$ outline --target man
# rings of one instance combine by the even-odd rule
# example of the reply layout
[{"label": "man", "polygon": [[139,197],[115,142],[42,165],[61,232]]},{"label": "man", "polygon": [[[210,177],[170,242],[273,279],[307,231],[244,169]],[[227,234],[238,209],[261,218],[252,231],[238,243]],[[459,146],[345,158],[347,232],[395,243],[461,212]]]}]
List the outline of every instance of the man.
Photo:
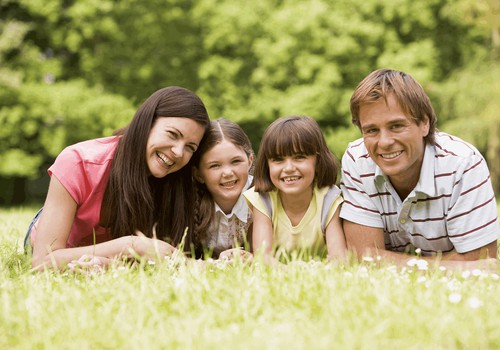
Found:
[{"label": "man", "polygon": [[486,162],[476,148],[456,137],[436,131],[436,116],[430,101],[420,84],[406,73],[388,69],[380,69],[371,73],[358,85],[351,98],[352,121],[362,132],[362,139],[350,143],[342,159],[342,180],[341,187],[345,201],[340,215],[344,220],[344,229],[348,245],[360,258],[367,255],[374,256],[400,264],[406,264],[410,258],[407,253],[421,252],[422,259],[439,262],[443,266],[454,268],[497,267],[497,240],[500,235],[495,198]]}]

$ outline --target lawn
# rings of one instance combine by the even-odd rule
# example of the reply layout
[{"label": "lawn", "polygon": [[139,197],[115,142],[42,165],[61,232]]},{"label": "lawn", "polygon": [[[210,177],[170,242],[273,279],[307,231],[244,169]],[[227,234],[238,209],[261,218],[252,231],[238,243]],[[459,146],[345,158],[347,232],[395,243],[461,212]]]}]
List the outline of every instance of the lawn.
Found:
[{"label": "lawn", "polygon": [[21,252],[21,241],[35,209],[0,209],[0,349],[277,349],[500,349],[500,303],[494,302],[500,293],[499,272],[424,270],[409,267],[404,269],[369,261],[342,266],[337,266],[319,262],[296,262],[277,267],[268,267],[258,263],[229,265],[215,262],[203,266],[194,262],[175,259],[144,262],[137,266],[116,265],[105,271],[88,273],[29,272],[29,259]]}]

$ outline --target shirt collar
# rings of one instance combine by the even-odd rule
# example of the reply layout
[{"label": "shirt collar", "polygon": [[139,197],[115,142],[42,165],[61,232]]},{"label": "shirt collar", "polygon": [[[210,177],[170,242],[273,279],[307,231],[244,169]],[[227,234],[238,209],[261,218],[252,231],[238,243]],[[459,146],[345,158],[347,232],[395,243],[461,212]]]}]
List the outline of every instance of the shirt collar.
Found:
[{"label": "shirt collar", "polygon": [[[435,156],[436,152],[434,146],[428,143],[426,143],[423,161],[420,174],[419,180],[417,184],[414,189],[414,192],[421,192],[425,194],[430,197],[434,197],[436,192],[434,183],[435,165]],[[385,182],[389,182],[389,180],[379,167],[375,163],[375,176],[374,181],[377,186],[381,186]]]},{"label": "shirt collar", "polygon": [[[215,208],[216,213],[219,213],[219,215],[223,215],[228,219],[235,215],[242,222],[246,223],[248,219],[248,215],[249,209],[245,199],[241,193],[235,205],[232,210],[229,214],[224,213],[222,209],[218,205],[218,204],[214,202]],[[243,188],[242,193],[248,189],[252,183],[254,177],[249,174],[247,182]]]}]

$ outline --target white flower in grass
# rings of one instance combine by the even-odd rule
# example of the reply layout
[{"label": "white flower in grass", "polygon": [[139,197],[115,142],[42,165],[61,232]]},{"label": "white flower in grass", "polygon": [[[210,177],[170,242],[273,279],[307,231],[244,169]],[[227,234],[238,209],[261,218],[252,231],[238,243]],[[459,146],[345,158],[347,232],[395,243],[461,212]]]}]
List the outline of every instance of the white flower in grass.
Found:
[{"label": "white flower in grass", "polygon": [[370,256],[364,256],[362,260],[366,262],[372,262],[375,260]]},{"label": "white flower in grass", "polygon": [[451,293],[448,298],[450,302],[455,304],[460,302],[462,298],[461,294],[457,293]]},{"label": "white flower in grass", "polygon": [[180,278],[176,278],[174,284],[174,288],[178,289],[178,288],[182,287],[185,283],[184,279]]},{"label": "white flower in grass", "polygon": [[472,297],[468,299],[468,304],[471,308],[476,309],[482,306],[483,306],[483,302],[479,299],[476,297]]},{"label": "white flower in grass", "polygon": [[479,269],[473,269],[471,272],[472,275],[476,277],[480,277],[482,275],[482,271]]},{"label": "white flower in grass", "polygon": [[345,277],[349,277],[349,278],[353,276],[353,274],[351,272],[347,271],[345,271],[344,274]]},{"label": "white flower in grass", "polygon": [[439,266],[439,270],[442,271],[446,271],[447,270],[445,266]]},{"label": "white flower in grass", "polygon": [[408,259],[407,264],[408,266],[413,267],[418,265],[418,259],[414,258],[413,258],[409,260]]},{"label": "white flower in grass", "polygon": [[156,262],[150,259],[146,262],[150,265],[155,265],[156,263]]},{"label": "white flower in grass", "polygon": [[415,251],[416,254],[419,255],[421,254],[421,248],[417,248]]},{"label": "white flower in grass", "polygon": [[490,276],[491,278],[495,280],[499,280],[500,278],[498,274],[492,273]]},{"label": "white flower in grass", "polygon": [[421,260],[420,258],[417,262],[417,268],[420,270],[428,270],[428,262],[425,260]]},{"label": "white flower in grass", "polygon": [[463,274],[461,274],[464,279],[466,279],[470,277],[471,273],[469,270],[466,270],[461,273]]},{"label": "white flower in grass", "polygon": [[379,261],[383,260],[382,259],[382,257],[380,256],[376,256],[376,260]]},{"label": "white flower in grass", "polygon": [[426,281],[426,277],[425,276],[421,276],[417,279],[417,283],[422,283]]}]

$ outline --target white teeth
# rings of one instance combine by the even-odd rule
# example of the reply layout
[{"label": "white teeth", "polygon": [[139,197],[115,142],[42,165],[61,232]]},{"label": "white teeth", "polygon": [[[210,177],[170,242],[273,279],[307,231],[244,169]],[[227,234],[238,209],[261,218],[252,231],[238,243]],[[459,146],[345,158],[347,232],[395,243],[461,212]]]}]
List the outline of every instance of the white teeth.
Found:
[{"label": "white teeth", "polygon": [[384,154],[386,155],[381,154],[380,156],[385,159],[390,159],[394,158],[398,156],[403,152],[401,151],[392,153],[388,154]]},{"label": "white teeth", "polygon": [[222,183],[221,182],[221,186],[227,187],[232,186],[236,184],[237,180],[233,180],[233,181]]},{"label": "white teeth", "polygon": [[165,155],[158,152],[155,154],[168,166],[170,166],[174,164],[174,162],[169,160]]},{"label": "white teeth", "polygon": [[286,182],[290,182],[294,181],[299,180],[300,177],[287,177],[289,178],[285,178],[282,180]]}]

